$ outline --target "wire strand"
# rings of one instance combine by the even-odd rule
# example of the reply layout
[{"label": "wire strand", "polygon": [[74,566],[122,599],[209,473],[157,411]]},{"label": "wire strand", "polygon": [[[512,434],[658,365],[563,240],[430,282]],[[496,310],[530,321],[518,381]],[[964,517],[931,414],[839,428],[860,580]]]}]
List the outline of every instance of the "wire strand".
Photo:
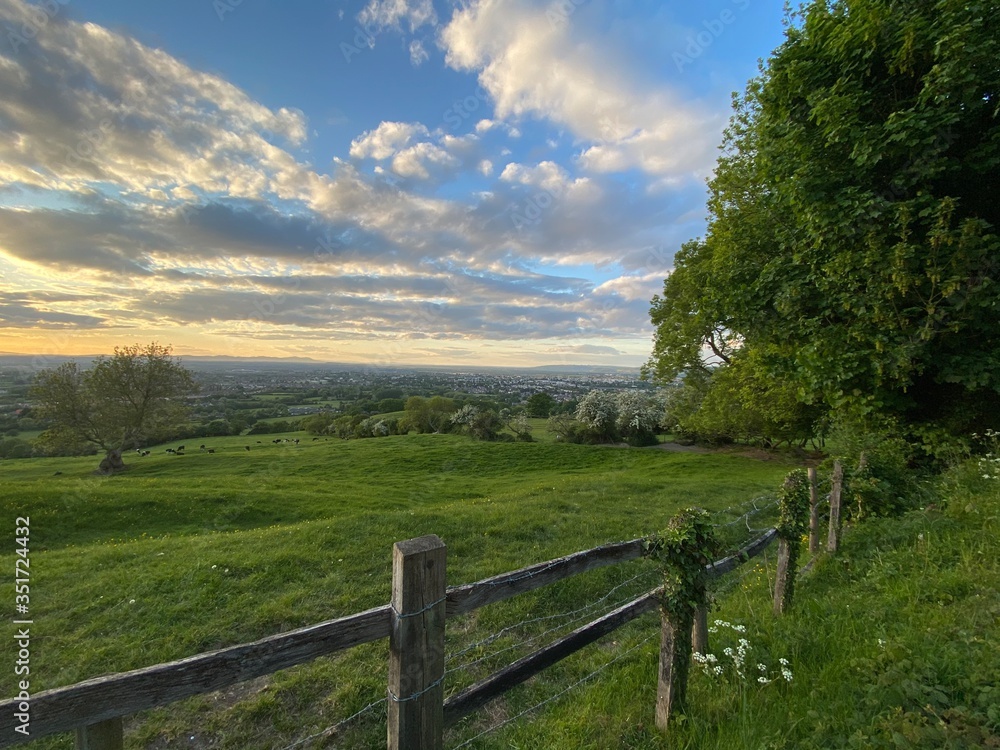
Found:
[{"label": "wire strand", "polygon": [[367,712],[380,705],[387,702],[388,698],[386,697],[373,702],[346,718],[314,734],[310,735],[284,747],[282,750],[292,750],[314,740],[328,737],[337,733],[346,725]]},{"label": "wire strand", "polygon": [[558,698],[594,677],[610,666],[636,650],[655,637],[651,635],[607,662],[592,672],[557,693],[494,726],[455,746],[452,750],[459,750],[471,744],[482,737],[493,732],[554,701]]}]

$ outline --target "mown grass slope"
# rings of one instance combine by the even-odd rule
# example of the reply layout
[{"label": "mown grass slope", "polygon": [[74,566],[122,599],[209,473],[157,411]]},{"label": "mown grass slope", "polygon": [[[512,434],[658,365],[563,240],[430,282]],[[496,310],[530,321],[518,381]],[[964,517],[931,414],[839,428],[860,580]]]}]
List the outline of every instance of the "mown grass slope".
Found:
[{"label": "mown grass slope", "polygon": [[[389,596],[391,544],[398,540],[435,532],[448,544],[450,583],[463,583],[602,543],[635,537],[660,529],[679,508],[694,505],[720,510],[775,488],[789,464],[721,454],[706,455],[547,443],[478,443],[458,436],[414,435],[359,441],[318,440],[296,435],[205,439],[207,454],[188,441],[184,456],[168,455],[159,445],[148,458],[130,457],[131,470],[114,478],[93,476],[94,458],[9,460],[0,465],[5,516],[30,516],[32,557],[33,691],[191,655],[384,604]],[[127,741],[136,747],[278,747],[325,727],[385,694],[386,644],[374,644],[245,685],[229,693],[198,698],[130,720]],[[522,620],[577,610],[617,586],[615,597],[632,596],[655,583],[656,571],[637,563],[599,571],[449,623],[449,648],[454,652]],[[496,638],[490,648],[518,647],[492,657],[480,646],[462,656],[468,668],[456,672],[448,685],[466,684],[532,647],[529,638],[552,627],[550,620]],[[372,747],[385,735],[376,709],[340,738],[337,746]],[[578,668],[568,662],[522,695],[564,678]],[[70,737],[35,742],[36,747],[72,747]],[[2,658],[12,659],[11,643],[3,643]],[[270,442],[287,436],[301,443]],[[554,620],[571,628],[573,618]]]}]

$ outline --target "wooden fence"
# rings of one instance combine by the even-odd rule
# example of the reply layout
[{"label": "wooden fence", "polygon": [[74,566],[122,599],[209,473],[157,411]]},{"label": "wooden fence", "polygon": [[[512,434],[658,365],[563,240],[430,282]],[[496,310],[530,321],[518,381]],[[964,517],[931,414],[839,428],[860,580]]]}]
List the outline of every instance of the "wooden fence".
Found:
[{"label": "wooden fence", "polygon": [[[445,620],[594,569],[637,559],[643,555],[644,539],[601,546],[464,585],[446,588],[446,546],[436,535],[395,543],[391,602],[383,606],[255,641],[137,670],[100,677],[33,695],[30,700],[30,737],[16,732],[19,699],[0,701],[0,749],[60,732],[75,731],[78,750],[120,750],[123,746],[123,717],[193,696],[212,692],[355,646],[385,638],[390,639],[387,746],[390,750],[441,750],[443,729],[548,667],[659,605],[657,588],[574,631],[444,700]],[[732,555],[704,567],[707,579],[724,575],[765,550],[778,536],[773,527]],[[668,652],[676,645],[663,640],[659,675],[657,723],[664,727],[670,716],[659,709],[672,693]],[[830,536],[835,541],[834,517],[831,513]],[[663,613],[665,635],[669,613]]]}]

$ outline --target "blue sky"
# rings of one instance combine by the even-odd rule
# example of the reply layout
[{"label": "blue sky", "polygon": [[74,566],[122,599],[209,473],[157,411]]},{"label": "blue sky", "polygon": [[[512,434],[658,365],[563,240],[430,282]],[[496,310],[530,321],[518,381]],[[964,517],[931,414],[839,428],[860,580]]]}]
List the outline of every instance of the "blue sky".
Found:
[{"label": "blue sky", "polygon": [[176,353],[280,356],[386,364],[642,364],[650,350],[649,298],[660,289],[679,245],[704,230],[705,190],[732,98],[782,38],[782,4],[776,0],[681,2],[481,0],[459,4],[414,0],[329,3],[262,0],[176,0],[166,4],[127,0],[52,0],[46,4],[0,2],[0,269],[0,350],[68,354],[107,353],[114,345],[155,340],[173,345]]}]

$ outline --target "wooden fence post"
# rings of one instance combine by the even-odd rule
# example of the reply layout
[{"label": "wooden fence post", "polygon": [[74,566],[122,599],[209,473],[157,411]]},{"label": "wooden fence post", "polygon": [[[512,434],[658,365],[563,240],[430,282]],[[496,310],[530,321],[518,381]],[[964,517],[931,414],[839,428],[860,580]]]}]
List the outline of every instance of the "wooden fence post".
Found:
[{"label": "wooden fence post", "polygon": [[813,467],[809,467],[807,470],[810,494],[809,548],[810,555],[816,555],[819,551],[820,546],[819,535],[819,503],[817,479],[817,470]]},{"label": "wooden fence post", "polygon": [[832,478],[832,485],[830,499],[830,507],[829,530],[827,544],[827,551],[832,553],[837,551],[838,545],[840,526],[840,517],[841,499],[843,480],[843,467],[839,460],[834,462],[834,468]]},{"label": "wooden fence post", "polygon": [[76,750],[123,750],[123,722],[120,716],[76,729],[76,741],[75,746]]},{"label": "wooden fence post", "polygon": [[703,654],[707,653],[709,649],[708,626],[708,606],[701,606],[695,609],[694,621],[692,631],[692,647],[693,651]]},{"label": "wooden fence post", "polygon": [[668,728],[671,715],[674,711],[682,713],[685,709],[686,695],[686,687],[691,655],[691,640],[689,636],[692,630],[693,618],[690,614],[669,613],[661,607],[661,645],[659,663],[659,674],[655,718],[657,728],[665,732]]},{"label": "wooden fence post", "polygon": [[773,610],[775,615],[779,615],[783,613],[785,605],[786,595],[786,589],[789,573],[790,554],[791,554],[789,541],[779,536],[778,543],[777,564],[773,602]]},{"label": "wooden fence post", "polygon": [[387,733],[389,750],[443,750],[444,643],[446,610],[446,547],[436,534],[423,537],[396,543],[393,550],[392,613],[390,648]]}]

